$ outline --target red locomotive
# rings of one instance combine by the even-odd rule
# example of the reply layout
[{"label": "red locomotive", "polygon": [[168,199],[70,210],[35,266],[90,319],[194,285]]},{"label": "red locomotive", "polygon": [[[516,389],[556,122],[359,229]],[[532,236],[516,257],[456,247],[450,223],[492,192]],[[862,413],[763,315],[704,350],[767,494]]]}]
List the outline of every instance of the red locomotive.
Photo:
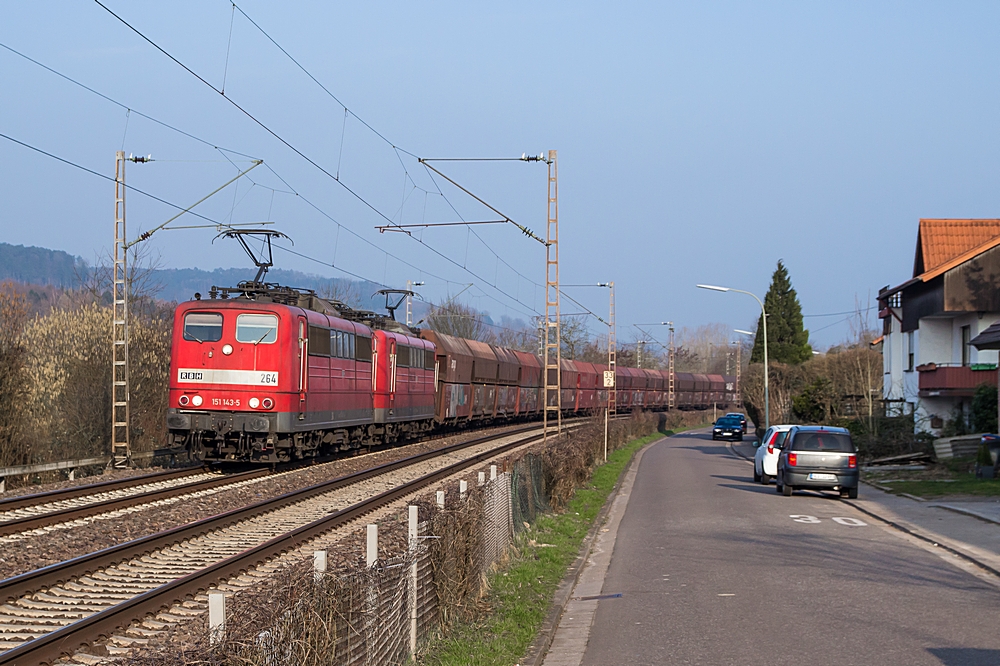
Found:
[{"label": "red locomotive", "polygon": [[[236,288],[212,288],[208,298],[180,303],[175,312],[167,425],[174,445],[206,460],[272,463],[314,457],[323,453],[405,440],[436,428],[539,418],[541,406],[543,361],[532,354],[425,330],[412,330],[383,315],[359,311],[320,299],[311,291],[249,281]],[[566,414],[590,413],[608,404],[602,365],[563,359],[561,369],[561,401]],[[618,410],[660,410],[668,408],[668,372],[618,367],[616,375]],[[736,404],[732,377],[675,373],[675,408],[695,409]]]}]

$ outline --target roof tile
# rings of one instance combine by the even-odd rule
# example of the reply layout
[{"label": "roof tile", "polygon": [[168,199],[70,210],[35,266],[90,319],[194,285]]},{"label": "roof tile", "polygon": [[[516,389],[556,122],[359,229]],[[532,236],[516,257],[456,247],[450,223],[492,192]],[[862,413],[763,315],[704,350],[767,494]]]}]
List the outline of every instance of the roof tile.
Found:
[{"label": "roof tile", "polygon": [[913,276],[916,277],[928,272],[1000,236],[1000,219],[920,219]]}]

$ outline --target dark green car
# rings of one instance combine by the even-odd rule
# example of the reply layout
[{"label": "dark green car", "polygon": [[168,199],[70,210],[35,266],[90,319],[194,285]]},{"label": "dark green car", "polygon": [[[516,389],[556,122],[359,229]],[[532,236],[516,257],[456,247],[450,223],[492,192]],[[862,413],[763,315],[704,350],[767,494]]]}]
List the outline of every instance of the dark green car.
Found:
[{"label": "dark green car", "polygon": [[713,440],[726,439],[741,441],[743,440],[743,428],[741,419],[737,417],[726,416],[717,420],[714,425],[712,436]]}]

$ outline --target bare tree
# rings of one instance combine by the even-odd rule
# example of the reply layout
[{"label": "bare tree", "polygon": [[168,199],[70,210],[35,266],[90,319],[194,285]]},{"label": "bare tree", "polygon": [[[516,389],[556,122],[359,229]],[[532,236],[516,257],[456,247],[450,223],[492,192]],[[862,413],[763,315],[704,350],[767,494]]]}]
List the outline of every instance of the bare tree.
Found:
[{"label": "bare tree", "polygon": [[[129,308],[131,317],[155,318],[161,307],[155,298],[164,287],[157,277],[155,272],[162,267],[162,257],[154,251],[153,246],[139,243],[127,249],[127,273]],[[77,304],[94,303],[101,305],[111,305],[113,298],[114,267],[113,256],[109,253],[99,258],[92,269],[84,265],[76,274],[79,290],[77,294]]]},{"label": "bare tree", "polygon": [[590,334],[587,328],[585,317],[581,316],[563,317],[560,323],[560,351],[563,358],[575,360],[583,354],[590,340]]},{"label": "bare tree", "polygon": [[7,466],[29,462],[30,452],[21,436],[25,413],[26,375],[25,351],[22,339],[22,333],[26,323],[28,310],[26,298],[17,291],[13,282],[5,281],[0,284],[0,465]]},{"label": "bare tree", "polygon": [[494,341],[494,336],[486,322],[483,314],[468,306],[453,302],[449,299],[442,305],[433,307],[427,317],[427,327],[437,332],[463,338],[489,342]]},{"label": "bare tree", "polygon": [[366,306],[366,300],[362,291],[362,284],[351,280],[341,279],[332,279],[318,291],[318,295],[322,298],[334,303],[341,303],[353,309],[364,309]]},{"label": "bare tree", "polygon": [[719,374],[735,374],[736,348],[729,342],[732,335],[728,326],[720,323],[710,323],[693,328],[685,327],[681,328],[677,335],[677,350],[683,349],[685,353],[678,353],[675,357],[675,365],[678,371]]},{"label": "bare tree", "polygon": [[512,319],[504,315],[500,320],[495,335],[496,344],[500,346],[521,351],[535,353],[538,349],[538,330],[519,319]]}]

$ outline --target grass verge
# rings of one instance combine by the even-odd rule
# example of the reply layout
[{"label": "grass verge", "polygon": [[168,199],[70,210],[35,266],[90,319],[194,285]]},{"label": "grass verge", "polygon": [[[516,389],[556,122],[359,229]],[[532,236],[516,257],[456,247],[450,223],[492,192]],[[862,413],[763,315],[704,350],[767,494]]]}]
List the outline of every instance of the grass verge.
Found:
[{"label": "grass verge", "polygon": [[886,482],[879,482],[882,487],[888,488],[894,493],[905,493],[926,498],[936,498],[959,495],[966,496],[984,496],[989,497],[1000,496],[1000,480],[995,479],[987,480],[977,479],[972,475],[966,474],[954,479],[944,480],[905,480]]},{"label": "grass verge", "polygon": [[1000,479],[977,479],[972,471],[975,459],[967,458],[957,458],[938,461],[924,470],[906,470],[895,472],[880,472],[876,470],[869,470],[865,478],[897,494],[904,493],[927,498],[938,498],[950,496],[970,496],[993,497],[1000,496]]},{"label": "grass verge", "polygon": [[465,666],[510,665],[522,658],[544,622],[553,596],[564,575],[579,553],[583,541],[603,505],[632,456],[642,446],[664,434],[654,433],[633,441],[609,455],[608,462],[596,468],[589,485],[578,489],[563,514],[542,516],[534,525],[519,536],[508,569],[490,576],[490,592],[485,600],[487,608],[475,623],[455,628],[447,637],[432,643],[418,663],[435,666]]}]

